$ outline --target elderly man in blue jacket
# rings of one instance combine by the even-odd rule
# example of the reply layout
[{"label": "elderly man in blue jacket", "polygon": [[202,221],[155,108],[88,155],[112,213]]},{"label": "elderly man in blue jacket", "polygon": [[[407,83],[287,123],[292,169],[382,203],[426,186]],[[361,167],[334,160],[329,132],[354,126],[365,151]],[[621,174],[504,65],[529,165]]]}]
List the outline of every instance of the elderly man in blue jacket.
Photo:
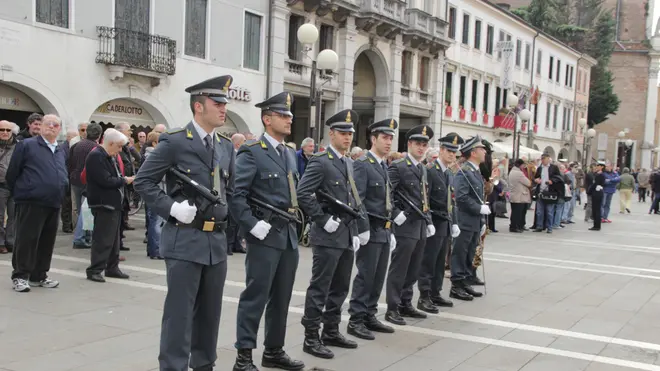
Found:
[{"label": "elderly man in blue jacket", "polygon": [[616,186],[620,181],[620,177],[618,173],[613,170],[612,164],[608,162],[605,167],[603,174],[605,178],[605,184],[603,188],[604,194],[601,213],[602,215],[602,222],[607,223],[611,223],[611,220],[609,220],[610,207],[613,196],[616,192]]},{"label": "elderly man in blue jacket", "polygon": [[13,289],[18,292],[28,292],[32,287],[55,288],[60,283],[48,277],[59,220],[59,215],[65,191],[68,185],[68,175],[66,165],[67,155],[57,142],[62,124],[60,118],[54,115],[45,115],[42,121],[40,134],[19,142],[16,146],[6,174],[7,185],[15,203],[16,231],[15,244],[12,259],[13,270],[12,275]]}]

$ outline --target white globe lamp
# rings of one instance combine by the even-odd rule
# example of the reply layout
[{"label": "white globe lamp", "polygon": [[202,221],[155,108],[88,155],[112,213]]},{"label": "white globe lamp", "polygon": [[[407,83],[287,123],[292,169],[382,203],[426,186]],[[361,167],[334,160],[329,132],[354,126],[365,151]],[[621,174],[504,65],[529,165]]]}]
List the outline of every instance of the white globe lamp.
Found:
[{"label": "white globe lamp", "polygon": [[596,130],[592,128],[591,128],[587,130],[587,136],[588,138],[592,138],[596,136]]},{"label": "white globe lamp", "polygon": [[633,144],[633,140],[631,139],[627,139],[625,143],[627,147],[631,147]]},{"label": "white globe lamp", "polygon": [[507,96],[506,101],[507,106],[511,107],[513,106],[517,106],[519,100],[517,95],[516,97],[516,95],[512,93]]},{"label": "white globe lamp", "polygon": [[619,139],[620,138],[624,138],[626,133],[624,131],[620,131],[618,134]]},{"label": "white globe lamp", "polygon": [[578,120],[578,124],[581,129],[584,129],[586,127],[587,121],[585,118],[581,118]]},{"label": "white globe lamp", "polygon": [[527,109],[524,109],[520,111],[518,115],[522,121],[526,122],[530,120],[532,116],[532,115],[531,111]]},{"label": "white globe lamp", "polygon": [[318,54],[317,59],[317,68],[321,70],[330,70],[335,71],[338,67],[338,56],[336,52],[330,49],[325,49]]},{"label": "white globe lamp", "polygon": [[303,44],[313,44],[317,41],[319,36],[319,32],[316,26],[310,23],[306,23],[299,27],[297,33],[297,37],[299,41]]}]

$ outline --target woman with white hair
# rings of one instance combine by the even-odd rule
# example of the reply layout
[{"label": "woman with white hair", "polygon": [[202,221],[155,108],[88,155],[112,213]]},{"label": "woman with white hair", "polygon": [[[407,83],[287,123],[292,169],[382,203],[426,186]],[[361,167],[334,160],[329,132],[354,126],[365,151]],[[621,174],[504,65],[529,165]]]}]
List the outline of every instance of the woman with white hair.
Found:
[{"label": "woman with white hair", "polygon": [[101,274],[105,269],[105,277],[126,279],[130,277],[119,269],[120,227],[122,220],[122,210],[125,186],[133,182],[134,177],[124,177],[121,172],[117,158],[124,145],[128,142],[128,138],[123,134],[115,129],[110,128],[104,132],[102,144],[89,153],[85,163],[87,186],[86,190],[88,203],[94,217],[91,252],[91,265],[86,269],[87,279],[96,282],[106,282]]},{"label": "woman with white hair", "polygon": [[15,230],[14,222],[15,218],[14,203],[6,183],[6,173],[16,145],[16,136],[19,132],[19,128],[15,123],[3,120],[0,120],[0,215],[4,216],[6,211],[7,216],[6,223],[0,221],[0,254],[5,254],[13,251]]}]

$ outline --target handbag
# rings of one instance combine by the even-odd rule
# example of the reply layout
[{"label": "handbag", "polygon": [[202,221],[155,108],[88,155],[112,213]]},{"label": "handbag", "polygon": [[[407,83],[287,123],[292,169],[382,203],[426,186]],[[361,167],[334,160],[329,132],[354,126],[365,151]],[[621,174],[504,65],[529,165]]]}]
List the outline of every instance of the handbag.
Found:
[{"label": "handbag", "polygon": [[554,193],[548,190],[545,190],[541,192],[540,191],[539,196],[542,201],[547,204],[554,204],[558,202],[558,196]]},{"label": "handbag", "polygon": [[494,203],[493,207],[495,214],[499,215],[507,213],[506,202],[501,200],[499,200]]}]

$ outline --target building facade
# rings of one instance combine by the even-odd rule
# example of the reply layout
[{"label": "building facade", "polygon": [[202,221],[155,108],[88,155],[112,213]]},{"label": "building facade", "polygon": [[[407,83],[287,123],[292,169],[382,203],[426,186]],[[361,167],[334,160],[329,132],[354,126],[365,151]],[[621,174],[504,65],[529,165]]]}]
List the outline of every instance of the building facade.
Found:
[{"label": "building facade", "polygon": [[0,0],[0,117],[24,126],[26,117],[32,112],[53,113],[61,116],[66,127],[75,127],[78,123],[95,121],[107,126],[119,121],[127,121],[139,130],[148,130],[156,124],[162,123],[169,127],[183,126],[192,118],[186,87],[208,78],[225,74],[233,75],[225,133],[254,131],[261,132],[259,110],[253,106],[265,96],[266,78],[266,38],[268,3],[260,0],[227,1],[189,0],[80,0],[58,1],[41,0],[23,1]]},{"label": "building facade", "polygon": [[[504,146],[512,149],[514,132],[521,132],[520,144],[550,154],[553,158],[582,159],[581,134],[577,125],[579,118],[587,116],[589,85],[581,82],[578,90],[577,80],[588,78],[591,66],[596,65],[593,59],[572,49],[553,38],[539,31],[506,10],[490,2],[479,0],[449,0],[448,36],[455,41],[446,53],[443,131],[455,131],[464,136],[477,132],[491,141],[500,142]],[[527,108],[533,113],[529,123],[522,123],[506,106],[506,97],[512,93],[519,97],[519,108]]]}]

